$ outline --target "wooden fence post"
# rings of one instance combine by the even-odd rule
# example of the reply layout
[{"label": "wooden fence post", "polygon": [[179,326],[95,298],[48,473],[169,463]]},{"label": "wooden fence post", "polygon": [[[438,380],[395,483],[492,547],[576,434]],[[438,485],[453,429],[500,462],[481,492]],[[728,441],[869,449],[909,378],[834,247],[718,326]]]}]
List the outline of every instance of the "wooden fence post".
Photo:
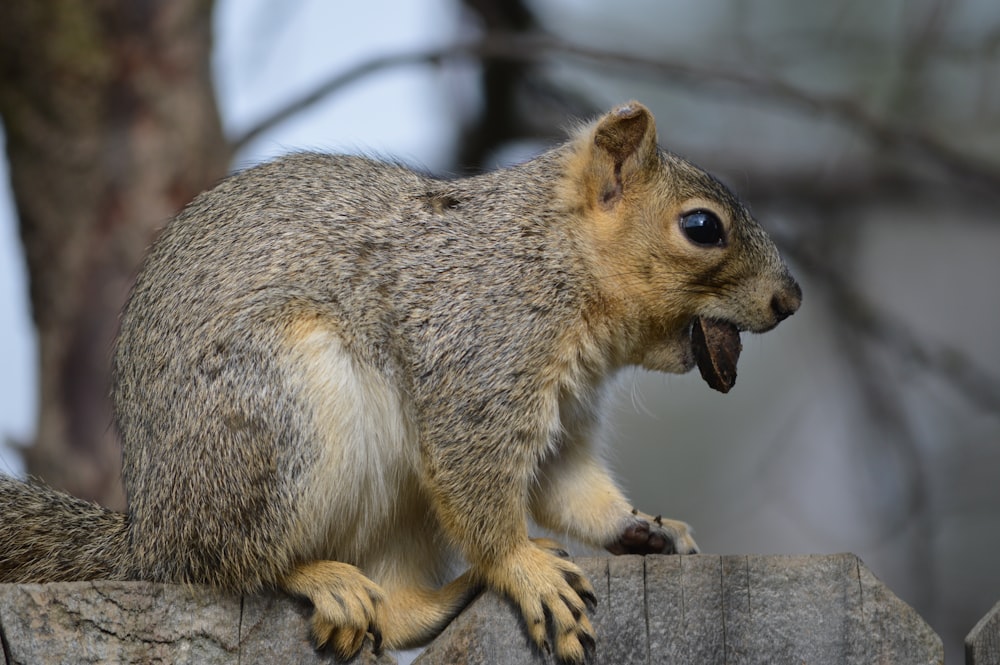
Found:
[{"label": "wooden fence post", "polygon": [[[305,603],[277,593],[242,597],[223,594],[205,588],[137,582],[73,582],[48,584],[0,585],[0,637],[7,665],[114,663],[167,663],[179,665],[266,664],[313,664],[337,662],[331,655],[316,652],[309,639],[308,618],[312,609]],[[376,658],[368,645],[351,665],[395,665],[396,661],[389,653]]]},{"label": "wooden fence post", "polygon": [[1000,601],[976,624],[965,639],[966,665],[1000,665]]},{"label": "wooden fence post", "polygon": [[[801,663],[813,665],[891,663],[915,665],[944,663],[942,641],[912,609],[896,597],[852,554],[821,556],[635,556],[577,559],[597,589],[599,604],[592,618],[598,637],[595,665],[658,664],[683,665]],[[507,602],[489,594],[478,599],[432,643],[413,665],[486,665],[554,662],[530,646],[517,613]]]},{"label": "wooden fence post", "polygon": [[[592,618],[599,637],[593,665],[802,663],[813,665],[868,663],[942,664],[942,642],[909,606],[900,601],[852,554],[824,556],[631,556],[576,559],[596,587],[599,601]],[[6,664],[150,662],[215,664],[230,663],[332,663],[332,656],[314,651],[308,639],[309,604],[278,594],[229,596],[201,588],[134,582],[82,582],[44,585],[0,585],[0,642]],[[482,595],[420,655],[414,665],[495,665],[554,662],[530,647],[517,611],[505,600],[489,593]],[[396,661],[391,654],[374,655],[367,644],[355,665],[388,665]],[[992,640],[976,654],[996,654],[998,611],[994,607]]]}]

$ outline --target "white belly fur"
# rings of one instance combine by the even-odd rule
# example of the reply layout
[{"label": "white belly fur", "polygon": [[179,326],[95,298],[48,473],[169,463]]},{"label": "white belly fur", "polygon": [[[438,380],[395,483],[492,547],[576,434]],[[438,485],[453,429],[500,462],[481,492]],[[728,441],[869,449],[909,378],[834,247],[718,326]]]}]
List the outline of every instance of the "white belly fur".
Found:
[{"label": "white belly fur", "polygon": [[421,484],[421,466],[417,428],[408,415],[403,393],[380,372],[361,363],[346,350],[338,333],[320,324],[317,318],[294,325],[287,340],[304,390],[300,394],[314,414],[316,457],[306,476],[296,527],[300,552],[308,558],[333,559],[357,565],[378,582],[386,586],[439,583],[448,559],[435,518]]}]

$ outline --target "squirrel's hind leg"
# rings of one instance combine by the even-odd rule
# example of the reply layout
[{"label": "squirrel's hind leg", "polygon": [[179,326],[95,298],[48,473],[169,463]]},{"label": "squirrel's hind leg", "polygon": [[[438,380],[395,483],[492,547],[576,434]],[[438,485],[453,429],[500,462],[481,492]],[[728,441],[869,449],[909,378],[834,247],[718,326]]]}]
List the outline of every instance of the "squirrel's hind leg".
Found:
[{"label": "squirrel's hind leg", "polygon": [[376,608],[376,622],[381,628],[384,647],[392,649],[404,649],[423,645],[438,635],[447,625],[481,590],[481,585],[477,583],[469,571],[440,588],[410,587],[388,590],[386,597]]},{"label": "squirrel's hind leg", "polygon": [[312,631],[317,647],[330,646],[341,659],[348,660],[359,651],[367,634],[372,634],[374,648],[404,649],[422,645],[437,635],[472,599],[481,589],[471,573],[467,572],[438,589],[413,586],[386,591],[354,566],[336,561],[314,561],[297,567],[280,581],[280,586],[289,593],[307,598],[313,603]]}]

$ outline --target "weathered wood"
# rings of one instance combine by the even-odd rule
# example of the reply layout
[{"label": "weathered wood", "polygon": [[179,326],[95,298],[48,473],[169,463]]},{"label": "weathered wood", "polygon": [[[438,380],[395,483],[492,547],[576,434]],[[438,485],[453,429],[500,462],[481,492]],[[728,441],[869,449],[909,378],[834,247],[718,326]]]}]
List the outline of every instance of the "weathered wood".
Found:
[{"label": "weathered wood", "polygon": [[[597,589],[600,602],[592,618],[599,637],[595,663],[611,665],[642,664],[785,663],[836,664],[905,663],[909,665],[944,663],[942,641],[915,612],[878,581],[856,556],[846,554],[825,556],[663,556],[578,559]],[[488,665],[553,662],[530,646],[517,613],[509,603],[486,594],[460,615],[414,664]]]},{"label": "weathered wood", "polygon": [[975,625],[966,638],[965,643],[966,665],[1000,665],[1000,601]]},{"label": "weathered wood", "polygon": [[[308,638],[308,618],[311,610],[308,604],[277,593],[243,597],[221,594],[202,587],[188,587],[136,582],[76,582],[39,585],[0,585],[0,633],[7,664],[156,663],[211,665],[246,663],[282,663],[313,664],[338,662],[331,654],[316,652]],[[351,662],[361,665],[394,665],[396,661],[389,653],[376,658],[367,643],[360,657]]]},{"label": "weathered wood", "polygon": [[[577,560],[595,586],[600,601],[592,617],[599,638],[593,663],[608,664],[823,663],[943,663],[942,642],[914,612],[883,586],[855,556],[717,556],[588,557]],[[241,598],[198,588],[142,583],[82,582],[44,585],[0,585],[0,634],[7,663],[167,662],[172,663],[335,663],[331,655],[315,653],[308,639],[308,604],[275,593]],[[517,611],[506,601],[493,594],[483,594],[415,661],[421,665],[552,663],[530,646]],[[356,663],[394,663],[391,654],[373,655],[368,644]],[[997,608],[993,611],[993,640],[978,653],[996,654]]]}]

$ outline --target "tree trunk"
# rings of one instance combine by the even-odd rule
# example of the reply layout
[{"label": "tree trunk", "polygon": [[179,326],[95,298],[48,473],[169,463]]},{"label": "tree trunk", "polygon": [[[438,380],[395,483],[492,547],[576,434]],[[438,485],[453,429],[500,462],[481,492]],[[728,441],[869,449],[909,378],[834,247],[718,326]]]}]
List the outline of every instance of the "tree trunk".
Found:
[{"label": "tree trunk", "polygon": [[118,509],[125,505],[120,480],[120,449],[112,426],[109,396],[109,364],[119,313],[138,265],[158,229],[187,201],[224,175],[230,157],[215,100],[210,68],[212,3],[208,0],[107,0],[88,2],[54,0],[46,2],[0,2],[0,113],[4,122],[11,179],[29,271],[31,308],[39,339],[41,396],[36,441],[25,453],[27,471],[60,488]]},{"label": "tree trunk", "polygon": [[[475,119],[463,128],[455,164],[465,172],[488,170],[495,151],[503,145],[528,133],[522,122],[518,106],[518,94],[531,67],[524,62],[498,60],[484,60],[481,64],[480,86],[482,95],[481,110]],[[537,27],[533,14],[522,0],[463,0],[463,5],[477,16],[485,32],[520,33],[532,31]]]}]

